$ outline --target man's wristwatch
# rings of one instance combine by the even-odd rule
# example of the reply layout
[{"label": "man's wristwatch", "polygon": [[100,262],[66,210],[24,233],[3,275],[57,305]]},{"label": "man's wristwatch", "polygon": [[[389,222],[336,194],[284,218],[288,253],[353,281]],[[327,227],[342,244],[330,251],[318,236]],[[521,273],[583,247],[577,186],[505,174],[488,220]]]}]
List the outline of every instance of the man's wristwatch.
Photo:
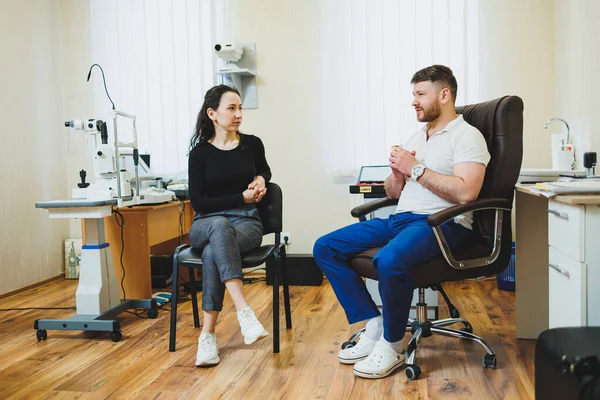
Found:
[{"label": "man's wristwatch", "polygon": [[419,177],[421,177],[424,173],[426,167],[422,164],[418,164],[413,167],[411,173],[411,178],[416,181],[417,181]]}]

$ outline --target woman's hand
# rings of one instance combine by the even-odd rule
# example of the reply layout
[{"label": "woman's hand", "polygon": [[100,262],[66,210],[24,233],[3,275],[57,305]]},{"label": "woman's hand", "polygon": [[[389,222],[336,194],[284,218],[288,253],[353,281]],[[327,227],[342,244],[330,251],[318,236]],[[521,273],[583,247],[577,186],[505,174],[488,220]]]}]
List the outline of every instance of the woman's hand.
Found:
[{"label": "woman's hand", "polygon": [[254,189],[247,189],[242,193],[243,195],[244,202],[247,204],[253,203],[257,203],[257,199],[258,191]]},{"label": "woman's hand", "polygon": [[259,188],[260,189],[264,189],[266,185],[265,180],[262,176],[259,175],[254,178],[254,180],[248,185],[248,189],[255,189]]},{"label": "woman's hand", "polygon": [[260,202],[266,193],[267,192],[265,180],[262,176],[259,175],[255,177],[255,178],[248,186],[249,191],[250,190],[254,190],[255,192],[255,201],[256,203]]}]

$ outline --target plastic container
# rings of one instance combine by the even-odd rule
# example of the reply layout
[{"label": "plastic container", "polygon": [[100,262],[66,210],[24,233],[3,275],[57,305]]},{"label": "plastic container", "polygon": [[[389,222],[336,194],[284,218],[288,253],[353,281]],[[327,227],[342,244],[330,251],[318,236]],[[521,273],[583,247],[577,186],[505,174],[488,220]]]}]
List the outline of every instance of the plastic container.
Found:
[{"label": "plastic container", "polygon": [[515,291],[516,271],[516,258],[515,254],[516,250],[515,242],[512,242],[512,247],[511,256],[508,267],[504,271],[502,274],[497,275],[498,288],[502,290],[511,291]]}]

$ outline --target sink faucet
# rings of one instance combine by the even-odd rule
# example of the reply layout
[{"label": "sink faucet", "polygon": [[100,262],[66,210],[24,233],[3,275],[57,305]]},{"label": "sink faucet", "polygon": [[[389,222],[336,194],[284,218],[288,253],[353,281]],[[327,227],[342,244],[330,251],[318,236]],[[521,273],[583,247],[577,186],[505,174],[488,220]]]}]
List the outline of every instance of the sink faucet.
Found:
[{"label": "sink faucet", "polygon": [[544,128],[545,129],[547,129],[550,124],[554,121],[558,121],[563,122],[567,129],[567,133],[566,144],[570,144],[571,143],[570,138],[570,128],[567,122],[564,120],[560,118],[551,118],[545,123]]}]

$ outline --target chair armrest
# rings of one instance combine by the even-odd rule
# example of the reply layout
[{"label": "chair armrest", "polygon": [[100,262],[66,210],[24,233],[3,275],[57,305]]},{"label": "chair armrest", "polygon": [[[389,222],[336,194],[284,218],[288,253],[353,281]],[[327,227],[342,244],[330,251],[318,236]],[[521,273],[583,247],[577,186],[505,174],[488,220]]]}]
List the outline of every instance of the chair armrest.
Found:
[{"label": "chair armrest", "polygon": [[[460,270],[488,266],[495,262],[498,258],[502,244],[503,218],[503,211],[511,211],[511,205],[509,200],[499,198],[477,200],[468,204],[454,206],[431,215],[427,219],[428,225],[432,227],[435,236],[443,256],[451,267]],[[487,256],[461,260],[457,260],[452,253],[442,230],[441,225],[447,221],[466,212],[482,210],[486,209],[495,210],[495,217],[493,247],[490,254]]]},{"label": "chair armrest", "polygon": [[427,219],[428,225],[432,227],[440,226],[447,221],[467,212],[491,209],[510,211],[512,207],[511,203],[508,200],[500,198],[492,198],[488,199],[480,199],[467,204],[453,206],[446,209],[430,215]]},{"label": "chair armrest", "polygon": [[359,218],[365,215],[384,207],[392,205],[396,205],[398,203],[398,199],[391,199],[387,197],[370,202],[366,203],[356,207],[351,210],[351,215],[356,218]]},{"label": "chair armrest", "polygon": [[174,251],[175,256],[185,249],[191,247],[189,244],[184,244],[178,245]]}]

